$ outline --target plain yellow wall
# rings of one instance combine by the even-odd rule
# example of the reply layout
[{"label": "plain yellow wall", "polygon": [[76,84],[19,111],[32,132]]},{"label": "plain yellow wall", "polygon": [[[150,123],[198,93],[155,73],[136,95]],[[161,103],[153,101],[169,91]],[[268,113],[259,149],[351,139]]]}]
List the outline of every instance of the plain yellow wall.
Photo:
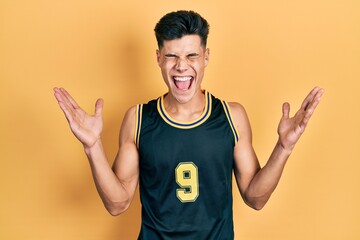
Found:
[{"label": "plain yellow wall", "polygon": [[360,239],[360,156],[359,152],[360,116],[360,2],[355,0],[231,1],[200,0],[168,1],[163,0],[141,1],[106,0],[102,1],[69,0],[57,1],[35,0],[0,0],[0,148],[0,239],[63,240],[95,240],[136,239],[140,222],[140,202],[137,194],[128,212],[118,217],[111,217],[105,210],[95,189],[87,161],[81,146],[70,133],[66,121],[53,96],[52,87],[65,86],[76,98],[81,106],[92,113],[95,99],[102,96],[105,101],[104,117],[106,122],[103,137],[110,161],[116,154],[118,131],[125,111],[130,106],[156,97],[166,91],[155,58],[156,43],[153,31],[154,26],[161,16],[170,11],[189,8],[199,12],[210,22],[211,27],[208,46],[211,50],[210,64],[207,69],[203,87],[222,99],[241,102],[246,108],[252,123],[255,149],[263,166],[276,141],[276,127],[281,115],[281,103],[288,100],[295,111],[312,86],[318,85],[327,89],[323,99],[287,165],[280,184],[265,208],[259,212],[249,209],[241,200],[238,191],[234,188],[234,211],[236,239],[259,240],[317,240]]}]

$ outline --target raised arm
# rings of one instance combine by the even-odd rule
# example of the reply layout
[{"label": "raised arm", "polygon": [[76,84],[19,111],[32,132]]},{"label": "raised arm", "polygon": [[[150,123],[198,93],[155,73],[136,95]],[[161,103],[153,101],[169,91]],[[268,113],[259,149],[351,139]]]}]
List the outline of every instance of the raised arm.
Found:
[{"label": "raised arm", "polygon": [[110,166],[104,150],[101,139],[101,134],[103,126],[102,116],[103,100],[99,99],[95,102],[95,115],[90,115],[80,108],[76,102],[68,92],[62,88],[54,88],[54,94],[69,123],[70,129],[79,141],[83,144],[85,152],[89,160],[90,165],[95,184],[101,198],[107,210],[113,215],[117,215],[123,212],[128,208],[133,197],[137,186],[139,170],[138,165],[139,160],[136,146],[134,142],[135,114],[135,108],[129,109],[125,116],[120,132],[119,141],[119,150],[114,163],[113,170]]},{"label": "raised arm", "polygon": [[305,130],[306,126],[319,102],[324,91],[320,88],[314,88],[308,95],[303,102],[300,108],[292,118],[289,117],[290,106],[287,102],[283,104],[283,114],[278,127],[279,138],[272,153],[264,167],[262,169],[260,166],[252,145],[252,135],[250,125],[245,110],[241,105],[233,103],[230,105],[234,115],[235,120],[240,137],[239,141],[234,150],[235,164],[235,175],[239,190],[245,202],[251,207],[255,209],[260,210],[266,203],[275,189],[279,181],[288,158],[300,137]]}]

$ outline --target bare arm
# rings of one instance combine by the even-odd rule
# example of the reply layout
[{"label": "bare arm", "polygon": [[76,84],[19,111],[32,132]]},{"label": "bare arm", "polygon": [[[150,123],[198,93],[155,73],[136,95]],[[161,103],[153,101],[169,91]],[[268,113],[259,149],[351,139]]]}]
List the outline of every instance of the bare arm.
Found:
[{"label": "bare arm", "polygon": [[272,153],[263,169],[260,166],[252,145],[252,137],[251,128],[245,111],[241,105],[234,103],[230,105],[233,112],[237,128],[239,132],[240,138],[238,143],[235,147],[234,153],[235,161],[235,175],[239,190],[245,202],[253,208],[258,210],[262,208],[266,203],[275,189],[279,181],[288,158],[303,132],[315,109],[318,104],[323,93],[323,90],[319,88],[314,88],[304,100],[301,107],[292,118],[289,118],[290,105],[284,102],[283,109],[283,114],[278,127],[279,138]]},{"label": "bare arm", "polygon": [[78,140],[83,144],[85,152],[89,160],[94,181],[100,196],[107,210],[113,215],[117,215],[125,211],[128,207],[134,195],[138,180],[138,153],[134,141],[133,136],[135,125],[135,108],[130,109],[125,116],[120,132],[119,143],[119,150],[115,160],[113,170],[110,166],[104,151],[101,139],[101,134],[103,125],[102,116],[103,101],[101,99],[97,100],[95,107],[95,114],[91,116],[81,109],[72,97],[65,89],[59,88],[54,88],[54,94],[69,123],[71,130]]}]

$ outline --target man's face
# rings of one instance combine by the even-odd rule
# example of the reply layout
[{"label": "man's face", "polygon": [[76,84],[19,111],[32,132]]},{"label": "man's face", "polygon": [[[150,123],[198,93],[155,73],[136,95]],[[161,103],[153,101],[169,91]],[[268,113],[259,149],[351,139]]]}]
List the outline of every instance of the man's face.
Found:
[{"label": "man's face", "polygon": [[158,64],[161,69],[162,75],[171,95],[180,103],[185,103],[190,101],[194,95],[201,93],[201,84],[204,74],[204,70],[208,63],[209,51],[202,45],[200,36],[196,35],[186,35],[181,38],[172,40],[164,41],[163,47],[159,50],[157,50],[157,58]]}]

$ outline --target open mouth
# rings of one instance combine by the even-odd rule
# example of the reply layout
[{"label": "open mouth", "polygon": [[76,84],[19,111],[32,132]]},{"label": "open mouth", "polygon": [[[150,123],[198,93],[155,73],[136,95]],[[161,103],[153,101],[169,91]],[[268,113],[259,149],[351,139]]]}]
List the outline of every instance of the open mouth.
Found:
[{"label": "open mouth", "polygon": [[175,85],[178,89],[183,90],[188,90],[191,86],[194,79],[194,77],[190,76],[184,76],[178,77],[180,76],[174,76],[173,79]]}]

